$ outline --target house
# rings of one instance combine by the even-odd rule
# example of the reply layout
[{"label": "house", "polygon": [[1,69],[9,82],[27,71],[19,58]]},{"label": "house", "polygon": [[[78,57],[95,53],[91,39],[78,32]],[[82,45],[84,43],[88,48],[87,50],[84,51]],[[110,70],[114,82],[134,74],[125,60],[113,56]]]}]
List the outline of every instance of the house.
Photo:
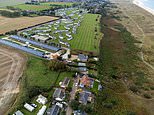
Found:
[{"label": "house", "polygon": [[47,115],[58,115],[60,110],[60,107],[57,105],[53,105],[51,109],[50,107],[47,111]]},{"label": "house", "polygon": [[87,56],[83,54],[79,54],[78,57],[78,61],[87,62],[88,60],[88,56]]},{"label": "house", "polygon": [[34,107],[27,103],[24,105],[24,108],[31,112],[35,109]]},{"label": "house", "polygon": [[30,37],[34,39],[36,39],[34,40],[44,43],[48,42],[46,41],[50,39],[47,37],[37,35],[33,35],[33,36]]},{"label": "house", "polygon": [[61,85],[62,88],[67,88],[69,84],[70,80],[68,77],[65,77],[65,78]]},{"label": "house", "polygon": [[48,101],[47,98],[41,95],[39,95],[37,100],[36,101],[41,104],[45,105],[47,102]]},{"label": "house", "polygon": [[87,87],[92,88],[94,83],[94,79],[89,77],[87,76],[89,75],[83,75],[82,77],[81,75],[80,81],[80,85],[79,86],[83,88],[83,87]]},{"label": "house", "polygon": [[47,106],[43,105],[42,107],[37,114],[38,115],[44,115],[45,112],[47,108]]},{"label": "house", "polygon": [[80,91],[79,98],[79,102],[82,104],[86,105],[88,101],[91,101],[91,99],[89,99],[91,96],[92,95],[91,92],[87,91],[82,91],[81,93]]},{"label": "house", "polygon": [[62,101],[65,97],[65,93],[63,89],[59,88],[56,88],[56,89],[53,95],[53,98],[58,101]]},{"label": "house", "polygon": [[12,115],[24,115],[21,111],[17,110],[19,111],[17,111]]}]

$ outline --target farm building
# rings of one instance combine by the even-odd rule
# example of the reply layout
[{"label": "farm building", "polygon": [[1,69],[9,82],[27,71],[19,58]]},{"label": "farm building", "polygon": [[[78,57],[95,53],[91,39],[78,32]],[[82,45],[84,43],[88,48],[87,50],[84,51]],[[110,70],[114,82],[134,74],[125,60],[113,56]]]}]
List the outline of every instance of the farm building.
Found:
[{"label": "farm building", "polygon": [[60,110],[60,107],[57,105],[53,105],[51,109],[50,107],[47,111],[47,115],[58,115]]},{"label": "farm building", "polygon": [[37,35],[33,35],[33,36],[30,37],[34,39],[36,39],[34,40],[44,43],[48,42],[46,41],[50,39],[47,37]]},{"label": "farm building", "polygon": [[69,78],[65,77],[64,81],[62,82],[61,87],[64,88],[68,87],[70,80]]},{"label": "farm building", "polygon": [[56,89],[53,95],[53,98],[58,101],[62,101],[64,99],[65,95],[65,94],[64,90],[60,88],[56,88]]},{"label": "farm building", "polygon": [[36,101],[41,104],[43,104],[43,105],[47,103],[48,99],[47,101],[47,98],[41,95],[39,95],[37,100]]},{"label": "farm building", "polygon": [[47,107],[45,105],[43,106],[42,107],[37,114],[38,115],[44,115],[45,112]]},{"label": "farm building", "polygon": [[24,105],[24,108],[31,112],[35,109],[34,107],[27,103]]}]

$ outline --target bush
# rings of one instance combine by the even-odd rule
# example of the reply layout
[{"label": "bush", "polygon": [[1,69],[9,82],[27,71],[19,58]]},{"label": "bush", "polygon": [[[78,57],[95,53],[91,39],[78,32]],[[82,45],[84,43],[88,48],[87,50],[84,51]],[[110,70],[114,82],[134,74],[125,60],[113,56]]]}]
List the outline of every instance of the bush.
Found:
[{"label": "bush", "polygon": [[127,111],[127,115],[136,115],[136,113],[131,111]]},{"label": "bush", "polygon": [[105,102],[104,107],[111,109],[113,107],[113,103],[106,103]]},{"label": "bush", "polygon": [[65,63],[64,65],[64,63],[57,60],[51,60],[48,64],[48,68],[53,71],[63,71],[67,70],[67,67]]},{"label": "bush", "polygon": [[129,89],[135,93],[139,92],[138,91],[138,90],[137,86],[133,85],[132,86],[131,85]]},{"label": "bush", "polygon": [[78,110],[79,104],[79,102],[75,100],[72,100],[70,104],[70,106],[71,106],[73,110]]},{"label": "bush", "polygon": [[148,99],[152,98],[150,97],[152,96],[148,94],[144,94],[144,97]]}]

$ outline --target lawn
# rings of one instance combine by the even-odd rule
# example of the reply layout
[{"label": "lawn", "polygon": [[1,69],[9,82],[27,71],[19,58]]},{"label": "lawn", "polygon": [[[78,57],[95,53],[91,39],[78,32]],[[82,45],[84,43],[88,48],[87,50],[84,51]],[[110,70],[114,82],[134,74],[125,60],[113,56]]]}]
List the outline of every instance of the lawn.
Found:
[{"label": "lawn", "polygon": [[24,4],[20,4],[13,7],[18,8],[22,10],[28,10],[39,11],[49,9],[51,8],[51,6],[45,5],[32,5]]},{"label": "lawn", "polygon": [[74,3],[70,2],[47,2],[45,3],[41,3],[41,5],[52,5],[50,6],[54,5],[58,5],[65,6],[63,5],[70,6]]},{"label": "lawn", "polygon": [[[70,40],[71,46],[74,49],[84,50],[91,51],[98,51],[100,38],[101,33],[99,31],[99,17],[101,17],[97,14],[85,14],[83,21],[81,24],[81,25],[77,30],[77,35],[76,33],[73,37],[75,38],[71,41]],[[97,28],[97,38],[95,38],[96,31],[95,33],[95,28]],[[98,18],[98,21],[95,20]]]}]

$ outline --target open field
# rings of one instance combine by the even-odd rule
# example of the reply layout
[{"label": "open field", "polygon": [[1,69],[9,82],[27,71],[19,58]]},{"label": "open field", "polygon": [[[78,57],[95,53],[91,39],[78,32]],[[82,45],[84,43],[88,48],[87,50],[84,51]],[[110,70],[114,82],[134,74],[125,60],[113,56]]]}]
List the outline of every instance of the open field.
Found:
[{"label": "open field", "polygon": [[29,0],[0,0],[0,7],[12,6],[15,5],[23,3]]},{"label": "open field", "polygon": [[19,92],[19,81],[22,76],[23,71],[25,63],[25,59],[26,60],[24,56],[11,49],[7,49],[1,46],[0,49],[0,111],[1,109],[0,114],[3,115],[9,109],[14,102],[15,97],[16,99],[16,94],[20,93]]},{"label": "open field", "polygon": [[24,28],[35,25],[46,22],[51,21],[59,18],[55,17],[46,16],[32,17],[27,17],[13,18],[9,18],[0,16],[0,34],[3,34],[12,30],[16,30]]},{"label": "open field", "polygon": [[13,7],[18,8],[22,10],[28,10],[39,11],[48,9],[53,8],[56,6],[70,6],[74,3],[71,3],[67,2],[69,3],[63,2],[48,2],[44,3],[40,3],[40,5],[36,5],[22,4],[16,5]]},{"label": "open field", "polygon": [[[70,40],[71,46],[74,49],[84,50],[91,51],[95,51],[97,52],[98,50],[99,42],[101,38],[101,33],[99,31],[99,18],[100,18],[98,14],[86,14],[84,17],[83,22],[82,22],[80,27],[77,30],[77,35],[76,33],[73,37],[75,38],[71,41]],[[97,32],[95,32],[95,28],[97,28]],[[98,34],[96,38],[95,37],[96,33]],[[98,19],[98,21],[95,20]]]}]

